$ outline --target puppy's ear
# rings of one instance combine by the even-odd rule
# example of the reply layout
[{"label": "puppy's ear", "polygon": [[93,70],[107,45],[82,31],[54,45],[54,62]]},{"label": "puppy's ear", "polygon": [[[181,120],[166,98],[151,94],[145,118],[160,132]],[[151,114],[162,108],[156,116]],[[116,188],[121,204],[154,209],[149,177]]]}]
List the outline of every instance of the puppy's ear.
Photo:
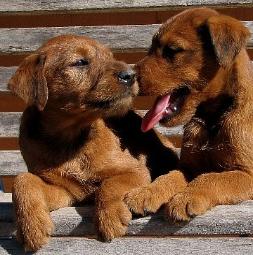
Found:
[{"label": "puppy's ear", "polygon": [[27,57],[20,65],[15,73],[11,78],[8,83],[8,87],[13,93],[17,95],[21,98],[29,105],[36,105],[41,112],[47,103],[48,95],[48,91],[47,82],[44,73],[45,55],[40,55],[35,53]]},{"label": "puppy's ear", "polygon": [[232,63],[234,59],[241,49],[246,46],[247,40],[250,35],[249,30],[243,26],[241,22],[235,19],[228,16],[222,15],[216,15],[211,17],[207,20],[207,24],[212,42],[219,64],[223,67],[225,67]]}]

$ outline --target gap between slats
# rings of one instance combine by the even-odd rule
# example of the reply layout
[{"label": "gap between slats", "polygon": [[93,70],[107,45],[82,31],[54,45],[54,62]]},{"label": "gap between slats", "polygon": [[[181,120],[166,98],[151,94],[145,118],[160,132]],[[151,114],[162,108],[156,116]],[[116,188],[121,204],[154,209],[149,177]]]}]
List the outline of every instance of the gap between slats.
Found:
[{"label": "gap between slats", "polygon": [[[142,10],[137,11],[129,9],[123,12],[117,9],[112,12],[87,12],[89,13],[81,12],[65,12],[61,13],[57,12],[35,14],[33,13],[22,13],[17,15],[13,14],[6,14],[0,15],[0,27],[4,28],[5,27],[42,27],[65,26],[93,26],[116,25],[136,25],[162,23],[166,21],[169,18],[175,15],[186,8],[180,8],[178,9],[154,11],[156,10]],[[216,10],[223,14],[231,16],[240,20],[252,20],[252,16],[253,8],[248,6],[232,8],[229,5],[229,8],[225,8],[215,7]]]}]

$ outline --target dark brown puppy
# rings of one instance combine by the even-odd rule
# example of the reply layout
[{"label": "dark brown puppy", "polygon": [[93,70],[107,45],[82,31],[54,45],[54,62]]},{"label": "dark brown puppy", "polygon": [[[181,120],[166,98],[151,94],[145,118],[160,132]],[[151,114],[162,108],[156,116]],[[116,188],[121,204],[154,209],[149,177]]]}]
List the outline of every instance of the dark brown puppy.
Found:
[{"label": "dark brown puppy", "polygon": [[[179,169],[183,172],[189,184],[183,192],[172,197],[175,192],[167,193],[167,201],[171,200],[166,206],[166,215],[177,220],[188,220],[192,217],[203,213],[212,207],[219,204],[233,204],[244,200],[253,198],[253,127],[252,122],[253,104],[253,74],[252,65],[245,48],[247,40],[250,34],[241,22],[230,17],[222,15],[211,9],[202,8],[185,11],[167,21],[155,35],[148,55],[137,66],[140,76],[140,87],[143,94],[160,94],[156,103],[143,120],[142,129],[147,132],[156,122],[160,121],[167,126],[185,124],[182,149]],[[145,207],[151,211],[156,211],[158,207],[164,203],[164,197],[159,194],[151,195],[158,191],[163,191],[174,179],[178,184],[179,180],[170,173],[161,177],[147,187],[130,192],[125,200],[134,211],[142,213]],[[186,180],[181,178],[181,185],[186,185]]]},{"label": "dark brown puppy", "polygon": [[[36,250],[46,243],[53,230],[53,225],[49,212],[53,210],[71,205],[75,202],[81,201],[95,194],[96,206],[96,216],[99,233],[103,239],[108,240],[123,235],[131,218],[131,214],[123,200],[124,195],[133,188],[149,183],[150,179],[149,169],[160,174],[157,169],[165,172],[177,163],[177,156],[162,144],[154,132],[148,135],[141,134],[140,128],[141,118],[132,112],[122,117],[130,109],[133,97],[137,94],[138,90],[134,72],[127,64],[115,60],[110,50],[95,41],[85,37],[68,35],[51,39],[34,53],[25,59],[9,82],[9,88],[27,102],[28,106],[23,113],[20,130],[20,145],[21,151],[30,173],[25,173],[16,177],[13,190],[13,199],[16,211],[19,238],[24,244],[26,250]],[[164,162],[167,157],[171,158],[170,164]],[[114,115],[123,118],[113,119]],[[157,160],[164,163],[156,165]]]}]

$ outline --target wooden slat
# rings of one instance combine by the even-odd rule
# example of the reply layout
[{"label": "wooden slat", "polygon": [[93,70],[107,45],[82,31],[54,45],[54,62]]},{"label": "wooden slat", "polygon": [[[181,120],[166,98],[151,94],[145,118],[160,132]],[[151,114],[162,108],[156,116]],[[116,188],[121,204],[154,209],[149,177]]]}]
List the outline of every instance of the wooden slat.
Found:
[{"label": "wooden slat", "polygon": [[27,171],[27,168],[21,155],[20,151],[0,151],[0,176],[3,175],[16,175],[19,173]]},{"label": "wooden slat", "polygon": [[123,50],[145,50],[150,44],[152,36],[155,32],[158,29],[159,25],[154,25],[132,26],[127,25],[125,26],[108,26],[100,27],[96,26],[88,27],[66,27],[34,28],[1,28],[0,31],[1,36],[0,39],[0,52],[8,54],[9,53],[30,52],[36,50],[42,43],[46,41],[50,38],[58,35],[65,34],[72,34],[85,35],[95,39],[101,42],[110,47],[115,51]]},{"label": "wooden slat", "polygon": [[0,91],[0,112],[9,112],[22,111],[25,109],[25,105],[22,99],[21,99],[16,96],[15,96],[9,92],[5,93],[1,93]]},{"label": "wooden slat", "polygon": [[17,137],[1,137],[0,140],[0,151],[3,150],[18,150],[20,149],[18,139]]},{"label": "wooden slat", "polygon": [[[0,150],[18,150],[19,148],[18,142],[19,128],[20,122],[21,112],[0,112]],[[166,128],[159,125],[156,125],[156,130],[162,134],[168,137],[175,147],[179,148],[181,147],[181,143],[183,131],[183,127],[182,126],[170,128]],[[144,108],[147,109],[152,105],[153,100],[150,100],[141,105],[143,98],[141,97],[136,99],[135,108],[140,109]],[[137,110],[136,112],[143,116],[146,112],[146,110]],[[6,103],[12,105],[13,101]],[[9,159],[5,158],[7,160]],[[13,158],[10,159],[13,160]],[[1,176],[1,170],[0,173]]]},{"label": "wooden slat", "polygon": [[3,192],[11,193],[12,191],[13,184],[14,182],[15,176],[2,176],[1,175],[0,180],[2,186]]},{"label": "wooden slat", "polygon": [[[90,27],[86,26],[66,27],[30,28],[1,28],[0,31],[1,36],[0,39],[0,52],[3,54],[31,52],[37,49],[42,43],[55,36],[63,34],[72,34],[85,35],[95,39],[108,46],[115,51],[137,51],[146,50],[150,46],[151,40],[153,35],[160,25],[158,24],[153,24],[151,25],[135,25],[113,26],[105,26],[101,27],[97,26]],[[244,23],[250,30],[253,33],[253,21],[245,21]],[[253,47],[253,34],[248,42],[249,47]]]},{"label": "wooden slat", "polygon": [[[147,254],[158,255],[162,254],[181,255],[203,254],[214,255],[248,255],[252,254],[253,244],[253,238],[201,238],[203,237],[195,238],[154,238],[122,238],[113,240],[111,243],[105,243],[89,238],[67,238],[62,237],[60,238],[52,238],[48,244],[36,253],[38,255],[53,255],[57,254],[66,255],[72,254],[113,255],[120,254],[139,255]],[[1,255],[18,254],[24,254],[24,251],[21,245],[16,242],[16,240],[0,240],[0,251]]]},{"label": "wooden slat", "polygon": [[176,8],[181,7],[204,6],[202,5],[211,6],[222,6],[226,7],[237,6],[252,6],[252,0],[190,0],[192,1],[184,0],[160,0],[152,1],[148,0],[130,1],[114,1],[110,0],[106,1],[100,0],[90,0],[86,1],[76,0],[69,1],[67,0],[55,1],[47,0],[49,1],[19,0],[1,0],[0,5],[0,13],[4,14],[26,12],[31,13],[36,12],[41,13],[42,11],[46,11],[50,12],[55,11],[59,12],[74,11],[82,11],[86,12],[93,11],[98,11],[98,10],[103,12],[113,10],[137,10],[150,9],[148,10],[161,9]]},{"label": "wooden slat", "polygon": [[[105,12],[100,11],[88,12],[76,12],[74,14],[68,11],[59,13],[60,12],[53,12],[32,13],[26,12],[20,13],[13,18],[13,13],[3,14],[2,16],[0,12],[0,27],[4,28],[13,27],[22,28],[37,27],[41,27],[84,26],[119,25],[155,24],[165,22],[169,18],[182,11],[182,8],[177,9],[173,8],[161,8],[161,10],[151,10],[146,9],[136,11],[133,9],[128,9],[122,12],[123,11],[117,9]],[[214,8],[222,14],[231,16],[240,20],[252,20],[252,15],[253,7],[238,6],[235,8],[222,8],[222,5]]]},{"label": "wooden slat", "polygon": [[[2,113],[0,111],[0,117],[1,121],[0,128],[0,137],[17,137],[19,133],[19,129],[21,113],[19,112],[8,112]],[[179,127],[167,128],[157,125],[156,128],[159,132],[167,136],[181,136],[183,132],[182,130],[182,126]],[[137,111],[141,116],[145,116],[146,111]]]},{"label": "wooden slat", "polygon": [[[12,194],[10,193],[0,193],[0,203],[6,203],[10,204],[12,201]],[[3,217],[0,211],[0,221],[3,220]]]},{"label": "wooden slat", "polygon": [[5,92],[9,91],[7,87],[7,83],[8,81],[14,73],[16,71],[17,67],[15,66],[13,67],[0,67],[0,92]]},{"label": "wooden slat", "polygon": [[[178,223],[176,224],[170,223],[164,220],[162,212],[146,217],[133,219],[130,223],[127,234],[129,236],[197,236],[202,235],[200,236],[242,235],[253,236],[253,220],[252,216],[253,206],[253,201],[246,201],[237,205],[222,205],[214,208],[201,216],[197,216],[188,223]],[[62,208],[56,211],[51,212],[51,216],[56,227],[53,236],[87,236],[96,235],[96,229],[93,221],[94,213],[94,208],[91,206],[85,206],[83,207],[70,207]],[[0,237],[10,237],[14,235],[15,228],[14,221],[13,204],[9,201],[11,200],[10,196],[6,198],[1,192],[0,195],[0,203],[1,207],[0,214],[0,222],[6,222],[6,228],[0,228]]]},{"label": "wooden slat", "polygon": [[0,127],[0,137],[17,137],[19,133],[19,129],[21,113],[11,112],[5,113],[1,113],[0,111],[0,120],[1,118]]}]

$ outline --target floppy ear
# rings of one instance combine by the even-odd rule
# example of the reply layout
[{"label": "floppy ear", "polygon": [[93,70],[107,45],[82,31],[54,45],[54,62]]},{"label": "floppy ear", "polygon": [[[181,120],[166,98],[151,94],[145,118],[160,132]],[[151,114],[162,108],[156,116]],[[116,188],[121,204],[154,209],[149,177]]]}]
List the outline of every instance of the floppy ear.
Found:
[{"label": "floppy ear", "polygon": [[240,51],[240,50],[246,46],[247,40],[250,35],[249,30],[239,21],[235,19],[228,16],[222,15],[216,15],[211,17],[207,20],[207,24],[212,42],[219,64],[223,67],[225,67],[231,64],[236,56]]},{"label": "floppy ear", "polygon": [[35,53],[27,57],[20,65],[15,73],[11,78],[8,83],[8,88],[14,93],[24,100],[28,105],[36,105],[41,112],[47,103],[48,95],[48,90],[47,83],[46,79],[44,75],[44,71],[45,55],[40,55]]}]

